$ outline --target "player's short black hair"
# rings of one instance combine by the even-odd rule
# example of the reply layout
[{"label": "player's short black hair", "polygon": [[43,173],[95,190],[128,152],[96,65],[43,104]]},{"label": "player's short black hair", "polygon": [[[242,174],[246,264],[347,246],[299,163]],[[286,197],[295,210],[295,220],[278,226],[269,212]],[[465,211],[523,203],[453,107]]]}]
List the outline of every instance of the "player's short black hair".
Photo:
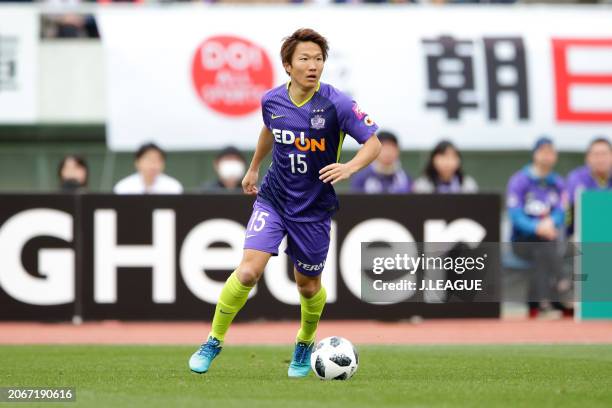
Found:
[{"label": "player's short black hair", "polygon": [[244,156],[240,150],[233,146],[228,146],[219,151],[215,157],[215,161],[217,161],[226,156],[232,156],[237,157],[246,164],[246,160]]},{"label": "player's short black hair", "polygon": [[89,177],[89,170],[88,165],[85,159],[81,155],[75,154],[68,154],[62,158],[58,165],[57,173],[60,180],[62,179],[62,172],[65,165],[68,160],[74,160],[77,164],[77,165],[85,170],[86,175],[84,183],[85,187],[88,183]]},{"label": "player's short black hair", "polygon": [[165,162],[166,158],[166,154],[164,150],[160,147],[154,143],[150,142],[140,146],[138,150],[135,153],[135,159],[138,160],[146,153],[151,150],[154,150],[160,153],[160,154]]},{"label": "player's short black hair", "polygon": [[399,147],[399,144],[397,136],[393,133],[392,132],[383,130],[383,131],[378,132],[377,135],[378,138],[381,143],[386,142],[390,142]]},{"label": "player's short black hair", "polygon": [[589,143],[587,150],[587,153],[590,152],[593,146],[600,143],[606,144],[608,147],[612,149],[612,144],[609,139],[603,136],[599,136],[595,138]]}]

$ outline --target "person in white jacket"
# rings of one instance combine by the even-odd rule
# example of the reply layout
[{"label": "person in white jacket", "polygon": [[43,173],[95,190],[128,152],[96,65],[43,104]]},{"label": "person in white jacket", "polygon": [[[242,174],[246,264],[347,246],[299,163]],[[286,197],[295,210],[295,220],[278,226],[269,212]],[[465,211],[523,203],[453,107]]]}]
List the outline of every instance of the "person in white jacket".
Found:
[{"label": "person in white jacket", "polygon": [[148,143],[141,146],[135,154],[135,167],[137,172],[119,181],[115,186],[113,190],[115,194],[182,194],[183,188],[179,181],[163,173],[165,168],[166,153],[160,147],[153,143]]}]

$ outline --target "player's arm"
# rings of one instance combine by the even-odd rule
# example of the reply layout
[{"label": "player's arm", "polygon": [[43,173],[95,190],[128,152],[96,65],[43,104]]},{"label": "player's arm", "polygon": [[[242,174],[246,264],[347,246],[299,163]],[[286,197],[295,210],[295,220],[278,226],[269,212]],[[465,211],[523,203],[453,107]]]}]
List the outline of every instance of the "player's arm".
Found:
[{"label": "player's arm", "polygon": [[253,158],[249,167],[242,181],[242,186],[245,193],[250,195],[257,194],[258,190],[257,185],[260,165],[263,160],[270,152],[273,146],[273,136],[269,129],[264,126],[261,131]]},{"label": "player's arm", "polygon": [[332,185],[341,180],[348,179],[352,175],[368,165],[376,159],[381,149],[381,144],[377,137],[374,133],[368,139],[354,157],[346,163],[333,163],[325,167],[320,170],[320,178],[324,183],[331,182]]}]

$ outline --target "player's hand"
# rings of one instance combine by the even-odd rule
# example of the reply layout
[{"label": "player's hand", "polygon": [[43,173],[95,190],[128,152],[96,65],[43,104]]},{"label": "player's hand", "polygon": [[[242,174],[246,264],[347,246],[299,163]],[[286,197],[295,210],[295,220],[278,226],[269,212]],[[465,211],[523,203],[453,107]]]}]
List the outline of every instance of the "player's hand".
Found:
[{"label": "player's hand", "polygon": [[349,178],[353,173],[352,169],[345,163],[333,163],[326,166],[319,171],[320,176],[319,179],[326,183],[331,182],[332,186],[339,181],[344,180]]},{"label": "player's hand", "polygon": [[252,170],[248,170],[244,177],[242,181],[242,185],[244,193],[250,195],[254,195],[258,193],[257,183],[258,179],[258,171]]}]

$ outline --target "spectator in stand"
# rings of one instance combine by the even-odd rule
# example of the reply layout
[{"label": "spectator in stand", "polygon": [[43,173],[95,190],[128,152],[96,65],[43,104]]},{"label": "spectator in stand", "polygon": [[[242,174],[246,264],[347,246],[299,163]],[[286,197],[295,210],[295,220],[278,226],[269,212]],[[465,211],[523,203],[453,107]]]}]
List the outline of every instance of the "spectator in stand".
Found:
[{"label": "spectator in stand", "polygon": [[44,5],[44,12],[41,16],[41,32],[42,38],[99,38],[99,35],[94,15],[90,14],[85,14],[79,11],[79,5],[91,2],[84,0],[37,0],[40,4]]},{"label": "spectator in stand", "polygon": [[[99,38],[99,34],[94,16],[84,14],[72,13],[70,14],[47,14],[42,16],[41,25],[42,23],[41,32],[43,38]],[[48,4],[55,5],[55,2],[48,2]]]},{"label": "spectator in stand", "polygon": [[382,146],[380,153],[376,160],[370,165],[356,174],[351,181],[351,190],[354,192],[366,193],[370,194],[383,193],[397,194],[410,193],[411,189],[411,179],[403,169],[399,159],[400,153],[399,143],[397,138],[393,133],[386,131],[382,131],[377,134]]},{"label": "spectator in stand", "polygon": [[117,194],[180,194],[184,191],[181,183],[175,179],[163,173],[165,169],[166,154],[160,147],[153,143],[148,143],[141,146],[135,154],[135,167],[137,172],[121,180],[115,186],[113,191]]},{"label": "spectator in stand", "polygon": [[559,250],[559,243],[562,239],[565,213],[565,188],[563,178],[553,171],[557,161],[557,153],[551,139],[547,137],[541,137],[536,142],[532,151],[532,162],[517,172],[510,178],[507,188],[507,206],[512,227],[512,245],[514,254],[534,264],[530,272],[528,300],[529,316],[533,318],[543,311],[547,311],[554,307],[567,313],[571,312],[552,297],[557,294],[556,287],[561,281],[562,262],[563,256]]},{"label": "spectator in stand", "polygon": [[423,175],[416,180],[413,185],[413,192],[418,193],[440,193],[444,194],[471,193],[476,193],[478,190],[478,186],[475,180],[471,177],[464,174],[462,167],[462,158],[461,154],[454,144],[446,140],[442,140],[436,145],[430,154],[429,160],[423,172]]},{"label": "spectator in stand", "polygon": [[75,193],[86,189],[88,182],[88,178],[89,172],[87,163],[80,155],[67,155],[60,161],[58,168],[58,175],[60,183],[60,190],[64,193]]},{"label": "spectator in stand", "polygon": [[589,144],[585,157],[585,165],[577,168],[570,172],[567,178],[567,187],[570,210],[568,214],[568,234],[573,234],[573,220],[574,206],[577,198],[581,191],[586,190],[608,190],[612,189],[612,144],[606,137],[598,137]]},{"label": "spectator in stand", "polygon": [[208,192],[217,192],[242,193],[242,188],[241,181],[245,174],[247,165],[244,157],[238,149],[232,146],[228,146],[219,152],[216,157],[214,163],[214,169],[218,179],[215,182],[206,184],[202,186],[202,190]]}]

